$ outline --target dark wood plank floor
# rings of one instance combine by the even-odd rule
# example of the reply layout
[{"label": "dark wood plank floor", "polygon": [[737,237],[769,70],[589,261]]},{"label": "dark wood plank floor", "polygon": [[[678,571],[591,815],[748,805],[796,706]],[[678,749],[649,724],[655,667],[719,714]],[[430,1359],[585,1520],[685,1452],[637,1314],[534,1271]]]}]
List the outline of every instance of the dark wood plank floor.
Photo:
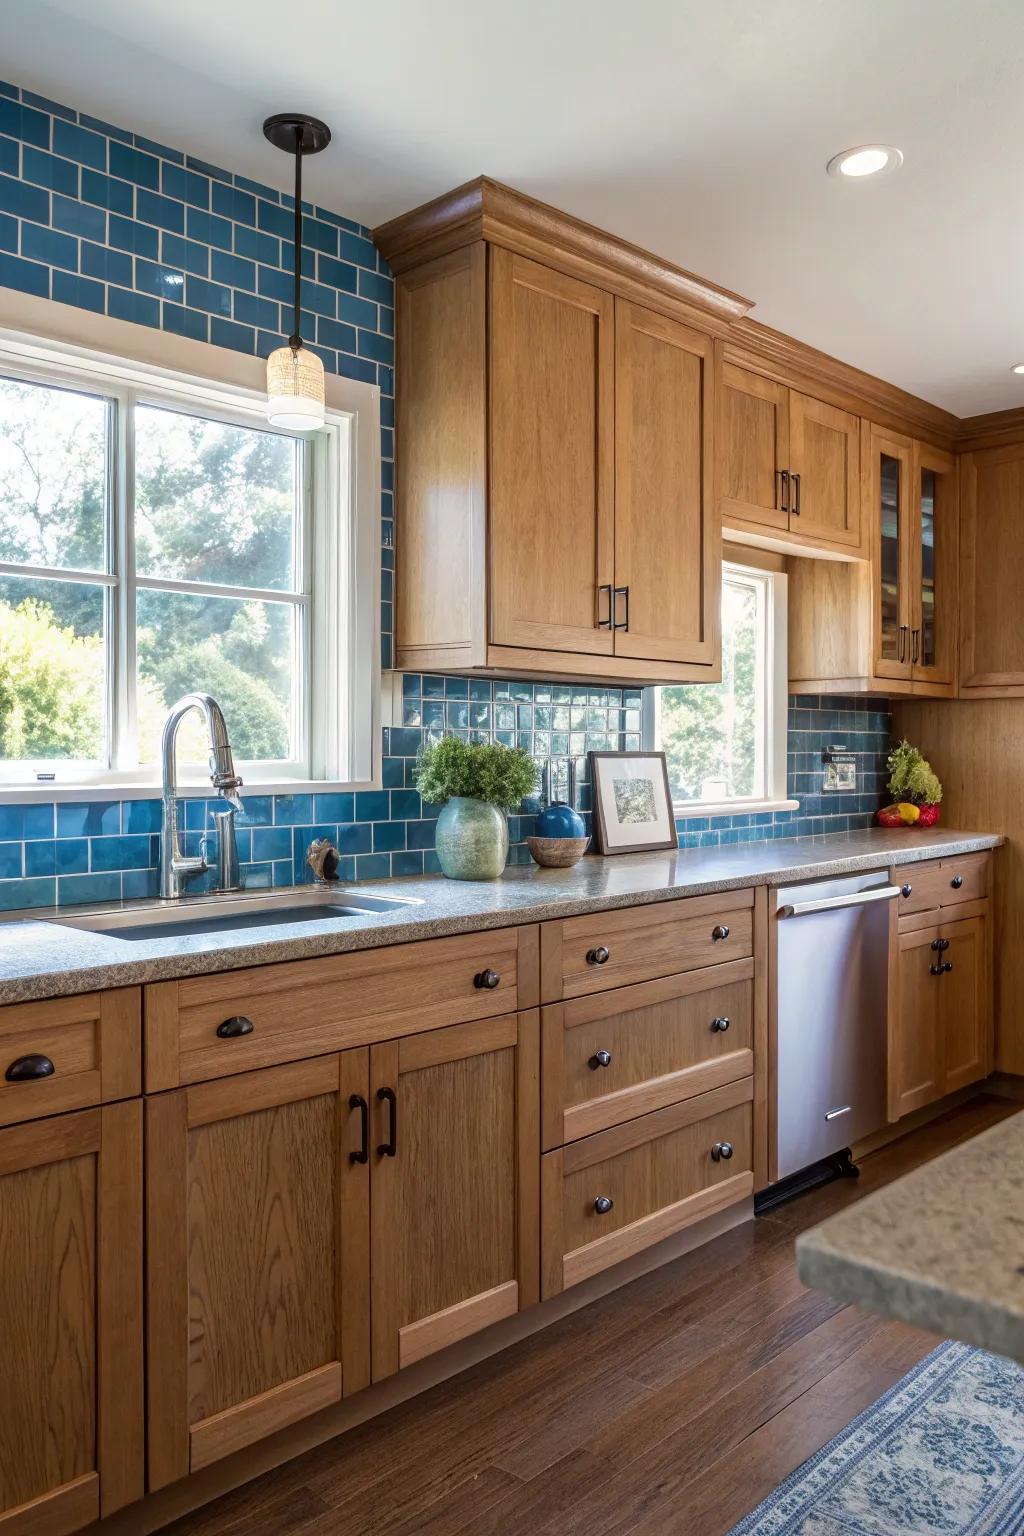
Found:
[{"label": "dark wood plank floor", "polygon": [[829,1185],[729,1234],[619,1290],[452,1380],[237,1490],[169,1528],[174,1536],[521,1536],[722,1536],[788,1474],[912,1367],[937,1342],[930,1336],[861,1313],[803,1288],[794,1269],[793,1240],[797,1232],[1021,1107],[983,1096],[864,1160],[860,1181]]}]

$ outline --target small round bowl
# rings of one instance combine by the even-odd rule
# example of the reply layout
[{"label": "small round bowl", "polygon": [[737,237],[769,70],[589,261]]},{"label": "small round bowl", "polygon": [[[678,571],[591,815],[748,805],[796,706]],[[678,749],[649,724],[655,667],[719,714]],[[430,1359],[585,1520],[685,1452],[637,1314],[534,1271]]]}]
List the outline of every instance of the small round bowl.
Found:
[{"label": "small round bowl", "polygon": [[588,837],[547,838],[534,836],[528,836],[525,841],[531,855],[536,862],[543,867],[564,868],[574,865],[585,854],[589,841]]}]

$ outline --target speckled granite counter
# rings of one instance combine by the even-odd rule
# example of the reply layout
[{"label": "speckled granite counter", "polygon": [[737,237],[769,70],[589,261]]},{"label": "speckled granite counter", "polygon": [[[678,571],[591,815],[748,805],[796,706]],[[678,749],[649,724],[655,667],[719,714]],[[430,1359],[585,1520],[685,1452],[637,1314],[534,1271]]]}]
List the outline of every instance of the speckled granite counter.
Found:
[{"label": "speckled granite counter", "polygon": [[864,1199],[797,1239],[799,1275],[808,1286],[930,1331],[994,1351],[1024,1363],[1024,1116],[1021,1112]]},{"label": "speckled granite counter", "polygon": [[59,925],[60,920],[89,910],[77,907],[64,913],[34,913],[31,919],[0,922],[0,1005],[4,1004],[380,946],[758,885],[778,886],[798,880],[829,877],[990,848],[1002,842],[998,835],[947,831],[888,831],[881,828],[847,834],[608,858],[589,856],[571,870],[543,870],[535,866],[511,868],[499,882],[470,883],[427,877],[364,884],[360,891],[409,899],[417,904],[387,913],[275,926],[269,913],[267,926],[226,933],[132,941]]}]

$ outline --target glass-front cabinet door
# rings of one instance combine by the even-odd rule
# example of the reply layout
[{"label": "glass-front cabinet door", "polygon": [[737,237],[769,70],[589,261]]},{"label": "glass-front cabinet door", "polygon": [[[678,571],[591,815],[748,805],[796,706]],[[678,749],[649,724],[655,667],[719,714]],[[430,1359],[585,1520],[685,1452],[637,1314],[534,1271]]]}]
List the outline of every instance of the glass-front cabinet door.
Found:
[{"label": "glass-front cabinet door", "polygon": [[865,461],[866,480],[871,495],[874,589],[874,674],[883,679],[912,679],[912,587],[910,551],[914,527],[912,458],[914,445],[909,438],[887,433],[865,421],[862,447]]},{"label": "glass-front cabinet door", "polygon": [[914,504],[914,520],[910,566],[910,655],[913,680],[941,686],[952,686],[954,670],[954,622],[957,574],[957,498],[954,456],[916,441],[913,446],[912,480]]}]

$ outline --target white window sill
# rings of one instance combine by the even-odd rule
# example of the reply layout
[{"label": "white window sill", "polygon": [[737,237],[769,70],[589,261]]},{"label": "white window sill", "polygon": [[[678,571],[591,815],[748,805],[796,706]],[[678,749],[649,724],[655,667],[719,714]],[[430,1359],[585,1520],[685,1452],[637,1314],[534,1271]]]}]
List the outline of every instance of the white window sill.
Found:
[{"label": "white window sill", "polygon": [[731,815],[755,815],[760,813],[799,809],[799,802],[793,799],[736,800],[721,802],[688,802],[672,806],[676,821],[692,818]]},{"label": "white window sill", "polygon": [[[37,803],[70,803],[152,799],[159,799],[162,793],[161,784],[156,781],[148,783],[99,784],[75,786],[50,784],[0,785],[0,804]],[[243,772],[242,798],[272,795],[322,794],[343,792],[352,793],[382,788],[378,778],[354,782],[299,780],[247,780]],[[178,798],[216,798],[217,792],[208,780],[177,784]]]}]

